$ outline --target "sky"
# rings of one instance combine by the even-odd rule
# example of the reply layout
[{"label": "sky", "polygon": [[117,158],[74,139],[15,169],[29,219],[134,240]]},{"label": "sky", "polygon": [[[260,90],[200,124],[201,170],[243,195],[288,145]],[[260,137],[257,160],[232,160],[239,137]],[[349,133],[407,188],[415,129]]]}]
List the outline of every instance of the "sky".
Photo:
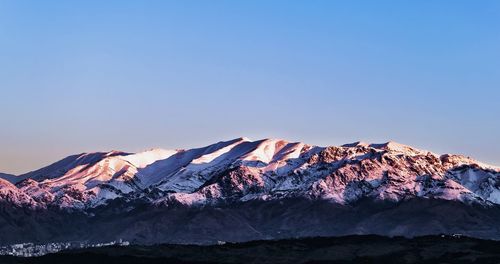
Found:
[{"label": "sky", "polygon": [[0,0],[0,172],[19,174],[42,167],[69,155],[84,152],[119,150],[134,152],[152,148],[192,148],[243,136],[253,139],[280,138],[323,146],[359,141],[374,142],[394,141],[439,153],[464,154],[490,164],[500,165],[500,1],[317,1],[266,0],[230,1],[117,1],[36,1]]}]

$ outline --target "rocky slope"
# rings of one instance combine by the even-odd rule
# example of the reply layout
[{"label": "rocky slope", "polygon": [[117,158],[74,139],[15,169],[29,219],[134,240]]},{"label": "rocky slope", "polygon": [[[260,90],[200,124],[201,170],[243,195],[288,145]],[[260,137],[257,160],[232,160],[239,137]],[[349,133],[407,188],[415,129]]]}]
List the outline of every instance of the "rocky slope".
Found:
[{"label": "rocky slope", "polygon": [[8,189],[11,196],[5,194],[5,199],[20,206],[29,201],[36,207],[58,206],[62,208],[83,209],[103,205],[116,198],[145,199],[155,204],[167,204],[171,202],[179,202],[187,205],[238,201],[279,199],[285,197],[304,197],[312,199],[323,199],[342,204],[348,204],[365,197],[381,200],[397,201],[414,197],[432,198],[484,204],[500,204],[500,172],[498,168],[482,164],[472,159],[457,155],[438,155],[393,142],[378,144],[354,143],[336,147],[321,147],[270,139],[255,141],[243,138],[221,142],[202,148],[187,150],[166,150],[156,149],[134,154],[115,151],[104,153],[87,153],[70,156],[42,169],[18,176],[0,176],[14,185],[2,184],[3,193]]},{"label": "rocky slope", "polygon": [[240,138],[186,151],[154,149],[138,153],[128,153],[116,151],[73,155],[41,169],[18,176],[0,176],[0,230],[3,235],[1,243],[20,241],[101,240],[105,241],[123,238],[142,243],[162,242],[197,243],[214,242],[218,239],[239,241],[296,236],[372,233],[395,235],[411,235],[460,232],[479,237],[500,238],[500,231],[498,227],[500,200],[500,169],[460,155],[439,155],[393,142],[381,144],[354,143],[341,146],[321,147],[282,140],[268,139],[253,141],[246,138]]}]

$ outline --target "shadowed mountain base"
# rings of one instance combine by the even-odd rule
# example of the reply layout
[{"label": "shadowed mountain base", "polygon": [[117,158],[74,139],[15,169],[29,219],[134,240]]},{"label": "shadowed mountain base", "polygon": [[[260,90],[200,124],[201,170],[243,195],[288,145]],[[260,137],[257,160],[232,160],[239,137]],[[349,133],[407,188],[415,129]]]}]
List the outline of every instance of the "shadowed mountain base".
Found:
[{"label": "shadowed mountain base", "polygon": [[363,201],[347,206],[332,203],[322,200],[292,199],[283,199],[278,201],[255,201],[216,206],[188,207],[182,205],[156,206],[145,204],[131,204],[117,200],[107,206],[96,208],[88,214],[50,210],[30,211],[22,208],[0,207],[0,244],[10,244],[26,242],[38,243],[74,241],[107,242],[122,239],[132,243],[148,245],[162,243],[187,244],[214,244],[218,241],[241,242],[256,240],[282,239],[303,237],[356,235],[371,234],[412,237],[416,236],[459,233],[473,237],[492,239],[500,239],[500,210],[498,206],[488,207],[468,205],[458,202],[430,199],[414,199],[395,203],[385,202]]}]

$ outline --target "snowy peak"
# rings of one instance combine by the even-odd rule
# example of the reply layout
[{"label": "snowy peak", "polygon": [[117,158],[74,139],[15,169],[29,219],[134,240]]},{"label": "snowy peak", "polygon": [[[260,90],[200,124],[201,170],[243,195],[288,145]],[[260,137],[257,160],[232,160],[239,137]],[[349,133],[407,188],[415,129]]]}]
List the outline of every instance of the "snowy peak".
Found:
[{"label": "snowy peak", "polygon": [[177,153],[179,151],[173,150],[167,150],[156,148],[158,149],[153,149],[138,153],[124,156],[121,156],[120,158],[130,163],[134,166],[138,168],[144,168],[149,165],[155,162],[155,161],[165,159]]},{"label": "snowy peak", "polygon": [[351,148],[358,147],[369,147],[370,144],[362,141],[358,141],[356,142],[350,143],[342,145],[341,147]]},{"label": "snowy peak", "polygon": [[422,150],[417,149],[409,146],[392,141],[390,141],[385,143],[379,144],[371,144],[368,146],[376,149],[385,150],[389,151],[396,152],[408,155],[425,155],[429,152],[428,151]]},{"label": "snowy peak", "polygon": [[38,206],[37,202],[34,201],[31,197],[20,190],[14,185],[6,180],[0,178],[0,202],[5,202],[11,205],[28,207],[29,208],[34,208]]},{"label": "snowy peak", "polygon": [[255,143],[252,147],[251,151],[243,157],[243,160],[250,161],[259,161],[267,164],[274,160],[276,155],[284,148],[290,143],[286,141],[278,139],[266,139],[260,140],[255,142]]},{"label": "snowy peak", "polygon": [[324,199],[343,204],[349,203],[365,198],[396,201],[415,197],[454,200],[470,203],[500,204],[500,170],[460,155],[439,155],[394,142],[375,144],[357,142],[340,146],[320,147],[298,142],[291,142],[281,139],[265,139],[254,141],[247,138],[239,138],[227,141],[221,141],[205,147],[183,150],[152,149],[137,153],[129,153],[118,151],[87,153],[70,156],[41,169],[18,176],[0,175],[1,199],[15,203],[28,203],[34,206],[44,207],[54,205],[63,208],[82,209],[104,205],[115,199],[143,199],[155,204],[166,204],[178,202],[190,205],[237,201],[279,199],[286,197],[305,197],[311,199]]},{"label": "snowy peak", "polygon": [[[15,185],[14,185],[5,179],[1,178],[0,179],[0,189],[10,189],[15,188]],[[3,174],[3,172],[1,176],[8,176],[8,174]]]},{"label": "snowy peak", "polygon": [[32,179],[37,181],[41,181],[47,179],[57,178],[62,176],[70,170],[71,170],[78,166],[91,166],[104,158],[122,155],[128,155],[128,153],[121,152],[117,151],[110,151],[112,152],[107,152],[85,153],[69,156],[46,167],[24,174],[20,175],[15,178],[13,183],[17,183],[23,180],[28,179]]}]

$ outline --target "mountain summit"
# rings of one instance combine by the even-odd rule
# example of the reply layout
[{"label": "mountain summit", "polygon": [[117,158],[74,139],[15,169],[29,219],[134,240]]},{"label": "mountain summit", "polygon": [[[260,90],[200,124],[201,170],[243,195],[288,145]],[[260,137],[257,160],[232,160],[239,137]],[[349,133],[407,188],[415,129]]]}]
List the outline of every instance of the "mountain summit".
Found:
[{"label": "mountain summit", "polygon": [[[136,217],[153,211],[190,210],[210,210],[222,207],[230,208],[220,213],[222,222],[228,221],[226,228],[231,230],[248,221],[241,218],[237,224],[232,222],[242,216],[233,211],[249,205],[248,211],[256,215],[271,214],[276,210],[285,213],[283,208],[275,209],[275,204],[290,204],[288,215],[299,215],[310,209],[313,218],[320,222],[339,210],[350,210],[366,203],[378,205],[363,211],[367,218],[377,216],[376,224],[388,217],[373,209],[382,204],[403,208],[402,204],[415,204],[413,213],[424,212],[430,208],[421,205],[430,203],[445,204],[469,213],[468,207],[495,213],[500,205],[500,169],[460,155],[439,155],[394,142],[372,144],[359,142],[338,146],[322,147],[278,139],[266,139],[254,141],[247,138],[238,138],[219,142],[205,147],[186,150],[173,150],[153,149],[138,153],[128,153],[119,151],[88,153],[73,155],[38,170],[16,176],[0,174],[0,205],[11,210],[22,208],[54,216],[82,214],[95,222],[96,217],[106,215],[106,223],[113,223],[118,215],[129,212],[136,212]],[[365,233],[376,232],[407,235],[422,232],[410,229],[410,223],[402,227],[377,227],[358,223],[352,232]],[[277,219],[261,224],[269,229],[260,230],[251,223],[252,233],[236,236],[240,239],[276,237],[267,232],[280,232],[283,219]],[[139,241],[163,242],[167,237],[181,239],[168,232],[163,236],[153,237],[150,233],[139,236],[123,225],[120,230],[121,237],[133,237]],[[477,236],[491,236],[478,229],[488,228],[488,223],[481,223],[478,228],[471,226]],[[172,219],[179,216],[170,215],[152,219],[172,224]],[[313,225],[313,229],[303,234],[323,234],[317,225]],[[335,213],[337,223],[349,220],[352,216],[342,218]],[[478,221],[476,216],[459,216],[468,221]],[[203,238],[181,238],[187,241],[207,241]],[[298,231],[287,228],[288,235],[296,236]],[[3,218],[8,224],[11,219],[12,214]],[[299,218],[287,219],[292,222],[306,220]],[[324,211],[323,206],[337,208]],[[141,227],[149,232],[154,232],[147,227]],[[450,228],[437,228],[445,232]],[[425,220],[437,221],[431,217]],[[207,219],[217,219],[212,215]]]},{"label": "mountain summit", "polygon": [[173,150],[153,149],[138,153],[128,153],[119,151],[88,153],[70,156],[51,165],[29,173],[17,176],[0,176],[18,187],[15,191],[33,198],[33,206],[44,207],[50,205],[82,209],[103,205],[116,198],[144,199],[156,204],[176,201],[185,204],[213,204],[223,201],[237,201],[279,199],[283,197],[305,197],[311,199],[325,199],[336,203],[345,204],[364,198],[396,201],[413,197],[433,198],[485,204],[500,204],[499,169],[459,155],[439,155],[394,142],[379,144],[370,144],[358,142],[337,147],[321,147],[277,139],[267,139],[252,141],[247,138],[239,138],[228,141],[222,141],[205,147],[187,150]]}]

